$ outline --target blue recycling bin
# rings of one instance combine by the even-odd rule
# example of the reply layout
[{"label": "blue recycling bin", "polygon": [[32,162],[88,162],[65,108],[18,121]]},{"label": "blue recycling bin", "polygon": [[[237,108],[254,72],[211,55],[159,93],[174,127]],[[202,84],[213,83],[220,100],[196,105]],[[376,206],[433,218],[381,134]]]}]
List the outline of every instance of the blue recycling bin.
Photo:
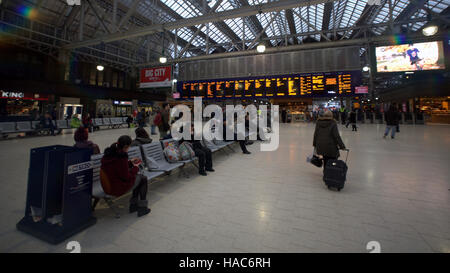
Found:
[{"label": "blue recycling bin", "polygon": [[96,218],[92,216],[92,181],[93,173],[91,159],[92,149],[80,149],[69,146],[56,145],[32,149],[30,153],[30,159],[25,216],[16,224],[17,229],[50,243],[57,244],[96,223]]}]

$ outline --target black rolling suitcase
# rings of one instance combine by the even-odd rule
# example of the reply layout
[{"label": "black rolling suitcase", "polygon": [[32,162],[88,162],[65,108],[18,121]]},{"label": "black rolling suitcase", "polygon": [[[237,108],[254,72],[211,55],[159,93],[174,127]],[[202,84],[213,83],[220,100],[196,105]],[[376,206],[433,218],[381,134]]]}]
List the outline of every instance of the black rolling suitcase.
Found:
[{"label": "black rolling suitcase", "polygon": [[323,179],[329,190],[331,188],[335,188],[339,191],[343,188],[346,180],[346,176],[348,168],[347,164],[346,164],[348,157],[349,150],[347,148],[347,156],[345,162],[339,159],[335,160],[332,159],[328,160],[323,172]]}]

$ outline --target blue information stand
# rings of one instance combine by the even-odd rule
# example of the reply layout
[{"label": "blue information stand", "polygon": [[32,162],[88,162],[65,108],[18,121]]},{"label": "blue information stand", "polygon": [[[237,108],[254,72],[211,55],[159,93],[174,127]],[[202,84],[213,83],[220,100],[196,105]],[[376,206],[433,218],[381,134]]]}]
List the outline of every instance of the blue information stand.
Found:
[{"label": "blue information stand", "polygon": [[92,149],[80,149],[68,146],[58,145],[32,149],[30,153],[30,163],[28,177],[27,199],[24,218],[17,225],[17,229],[50,243],[57,244],[63,241],[86,228],[96,223],[96,219],[92,215],[91,199],[93,170],[90,158],[92,153]]}]

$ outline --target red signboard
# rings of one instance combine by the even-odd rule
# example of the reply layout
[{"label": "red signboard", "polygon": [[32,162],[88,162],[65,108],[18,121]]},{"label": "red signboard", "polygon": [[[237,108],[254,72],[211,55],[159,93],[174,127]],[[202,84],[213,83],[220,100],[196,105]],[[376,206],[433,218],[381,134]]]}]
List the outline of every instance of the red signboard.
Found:
[{"label": "red signboard", "polygon": [[42,94],[23,92],[10,92],[2,90],[0,90],[0,98],[3,99],[7,99],[26,100],[47,101],[49,100],[49,98],[47,94]]},{"label": "red signboard", "polygon": [[148,68],[141,69],[140,82],[140,88],[161,87],[165,87],[170,86],[172,85],[171,78],[171,66],[166,66],[168,67]]},{"label": "red signboard", "polygon": [[367,94],[368,92],[368,86],[359,86],[355,87],[355,94]]}]

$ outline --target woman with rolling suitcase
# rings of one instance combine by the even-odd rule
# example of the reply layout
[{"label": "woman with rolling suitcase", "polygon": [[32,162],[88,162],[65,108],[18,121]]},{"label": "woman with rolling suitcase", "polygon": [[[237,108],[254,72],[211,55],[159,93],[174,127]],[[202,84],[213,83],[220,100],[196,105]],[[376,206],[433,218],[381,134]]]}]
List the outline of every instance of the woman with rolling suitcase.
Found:
[{"label": "woman with rolling suitcase", "polygon": [[[319,116],[316,126],[314,136],[313,145],[315,148],[317,154],[323,157],[324,165],[324,180],[328,187],[334,187],[339,190],[343,188],[343,186],[347,169],[346,163],[338,159],[340,154],[338,149],[345,150],[346,148],[339,134],[337,123],[333,118],[333,114],[328,110],[326,112]],[[343,174],[338,172],[344,172]],[[343,177],[344,181],[341,181]]]}]

